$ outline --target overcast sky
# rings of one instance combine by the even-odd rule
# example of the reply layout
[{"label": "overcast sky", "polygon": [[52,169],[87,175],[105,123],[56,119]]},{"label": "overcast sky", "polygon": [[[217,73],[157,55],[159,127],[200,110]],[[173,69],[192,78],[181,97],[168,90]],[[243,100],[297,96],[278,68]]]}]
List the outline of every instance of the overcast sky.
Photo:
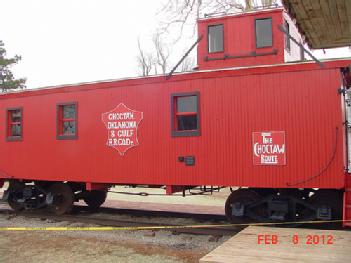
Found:
[{"label": "overcast sky", "polygon": [[[0,0],[1,11],[0,16],[0,39],[4,41],[9,56],[17,54],[22,56],[22,60],[13,69],[17,77],[27,77],[27,88],[35,88],[53,85],[137,76],[137,65],[136,61],[138,36],[142,40],[151,38],[157,23],[155,15],[160,9],[164,0],[134,1],[99,0]],[[326,51],[328,57],[342,56],[351,56],[349,48],[345,48],[341,51]],[[322,52],[317,52],[318,57],[325,56]]]},{"label": "overcast sky", "polygon": [[0,18],[0,38],[4,43],[9,55],[17,54],[22,56],[22,60],[14,69],[17,76],[26,76],[28,88],[68,83],[134,76],[137,74],[136,61],[138,36],[145,37],[151,34],[153,29],[156,25],[155,14],[160,7],[160,1],[73,0],[0,0],[1,13]]}]

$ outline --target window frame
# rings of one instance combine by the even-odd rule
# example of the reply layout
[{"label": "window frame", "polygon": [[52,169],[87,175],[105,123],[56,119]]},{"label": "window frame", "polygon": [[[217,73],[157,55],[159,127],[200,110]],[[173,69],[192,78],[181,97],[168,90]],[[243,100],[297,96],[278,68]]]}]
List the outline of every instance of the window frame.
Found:
[{"label": "window frame", "polygon": [[[272,17],[264,17],[262,18],[258,18],[254,19],[254,25],[255,31],[254,29],[255,39],[255,45],[256,49],[267,48],[273,47],[274,45],[273,28],[273,21]],[[268,46],[258,46],[257,35],[257,21],[260,20],[270,20],[271,22],[271,32],[272,44]]]},{"label": "window frame", "polygon": [[[201,135],[200,118],[200,92],[196,91],[194,92],[189,92],[175,93],[171,94],[171,133],[172,137],[182,137],[199,136]],[[194,112],[183,112],[180,114],[178,114],[177,109],[177,104],[176,102],[177,98],[182,97],[187,97],[190,96],[196,96],[197,100],[197,110],[196,114],[197,118],[197,129],[195,130],[187,130],[181,131],[177,130],[177,119],[176,117],[180,115],[194,115]]]},{"label": "window frame", "polygon": [[[56,136],[57,140],[73,140],[78,139],[78,102],[66,102],[62,103],[57,103],[56,108]],[[67,119],[65,119],[61,118],[62,115],[60,114],[63,114],[63,106],[71,106],[69,105],[74,105],[75,107],[75,119],[74,117],[75,125],[75,134],[71,135],[66,135],[62,134],[62,125],[64,121],[65,120],[67,121]]]},{"label": "window frame", "polygon": [[[10,108],[7,108],[6,111],[6,127],[5,125],[6,131],[6,141],[22,141],[23,139],[23,107],[14,107]],[[11,111],[15,111],[18,110],[21,112],[21,134],[20,136],[16,136],[10,135],[10,126],[12,126],[14,122],[13,123],[11,119],[11,125],[10,122],[9,116]]]},{"label": "window frame", "polygon": [[[220,24],[212,24],[207,26],[207,50],[208,54],[210,54],[223,53],[225,49],[224,36],[225,35],[224,30],[224,24],[222,23],[218,23]],[[210,32],[210,27],[214,27],[217,26],[222,26],[222,41],[223,45],[221,46],[223,46],[221,51],[212,51],[211,53],[210,48],[210,43],[209,39],[210,37],[209,30]]]}]

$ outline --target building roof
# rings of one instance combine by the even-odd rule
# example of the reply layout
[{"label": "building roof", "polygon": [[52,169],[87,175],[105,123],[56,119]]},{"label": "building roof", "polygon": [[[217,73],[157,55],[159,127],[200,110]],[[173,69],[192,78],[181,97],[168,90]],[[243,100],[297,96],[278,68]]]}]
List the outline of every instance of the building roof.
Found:
[{"label": "building roof", "polygon": [[323,0],[319,1],[313,0],[282,0],[282,1],[290,16],[296,19],[296,23],[300,31],[305,37],[305,39],[310,48],[317,49],[332,48],[346,46],[351,46],[351,9],[350,0]]}]

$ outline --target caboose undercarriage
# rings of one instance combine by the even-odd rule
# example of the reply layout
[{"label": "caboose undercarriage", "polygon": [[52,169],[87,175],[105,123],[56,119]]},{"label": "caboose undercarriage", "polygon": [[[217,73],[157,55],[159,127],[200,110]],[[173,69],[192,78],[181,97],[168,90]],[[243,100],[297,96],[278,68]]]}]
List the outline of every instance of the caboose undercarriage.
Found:
[{"label": "caboose undercarriage", "polygon": [[[225,203],[225,213],[228,219],[232,223],[261,222],[288,222],[295,223],[314,220],[338,220],[342,218],[343,200],[342,202],[343,194],[342,190],[328,189],[283,189],[261,188],[241,188],[232,191]],[[57,215],[71,212],[74,203],[83,200],[90,208],[95,209],[99,208],[105,201],[107,196],[108,188],[103,188],[96,190],[87,190],[85,183],[60,182],[38,181],[28,181],[10,180],[8,189],[4,193],[3,199],[7,201],[10,207],[17,211],[27,209],[47,209]]]},{"label": "caboose undercarriage", "polygon": [[225,208],[226,215],[229,221],[234,223],[246,218],[255,222],[298,222],[316,220],[336,220],[342,218],[342,199],[343,195],[342,191],[331,189],[280,189],[258,188],[242,188],[232,192],[226,201]]},{"label": "caboose undercarriage", "polygon": [[78,202],[82,200],[92,209],[97,209],[105,202],[107,195],[107,189],[95,190],[87,191],[84,184],[65,182],[34,181],[26,182],[28,181],[10,180],[8,189],[4,192],[3,199],[7,201],[10,207],[16,211],[27,209],[39,209],[44,208],[57,215],[59,215],[71,212],[74,202]]}]

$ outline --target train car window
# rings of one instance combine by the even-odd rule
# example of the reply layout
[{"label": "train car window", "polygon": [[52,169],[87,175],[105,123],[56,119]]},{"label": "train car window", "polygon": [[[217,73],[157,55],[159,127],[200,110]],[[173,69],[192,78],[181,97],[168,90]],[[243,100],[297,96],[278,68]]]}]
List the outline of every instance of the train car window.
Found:
[{"label": "train car window", "polygon": [[223,52],[224,50],[223,25],[221,24],[219,25],[214,25],[208,26],[208,52],[210,53],[219,52]]},{"label": "train car window", "polygon": [[266,18],[262,19],[256,19],[255,22],[256,45],[257,48],[270,47],[273,45],[272,32],[272,19],[270,18]]},{"label": "train car window", "polygon": [[57,138],[60,139],[76,139],[77,137],[77,103],[64,103],[66,104],[61,104],[57,105]]},{"label": "train car window", "polygon": [[287,33],[285,35],[285,39],[284,37],[285,43],[285,49],[288,51],[290,51],[291,47],[290,38],[287,36],[290,35],[290,31],[289,24],[287,21],[285,21],[284,26]]},{"label": "train car window", "polygon": [[8,109],[7,112],[7,140],[18,140],[22,139],[23,129],[23,113],[22,108],[15,108],[13,109]]},{"label": "train car window", "polygon": [[199,95],[198,91],[193,93],[173,94],[171,98],[172,116],[172,136],[196,136],[200,135],[199,118],[200,118],[199,113]]}]

